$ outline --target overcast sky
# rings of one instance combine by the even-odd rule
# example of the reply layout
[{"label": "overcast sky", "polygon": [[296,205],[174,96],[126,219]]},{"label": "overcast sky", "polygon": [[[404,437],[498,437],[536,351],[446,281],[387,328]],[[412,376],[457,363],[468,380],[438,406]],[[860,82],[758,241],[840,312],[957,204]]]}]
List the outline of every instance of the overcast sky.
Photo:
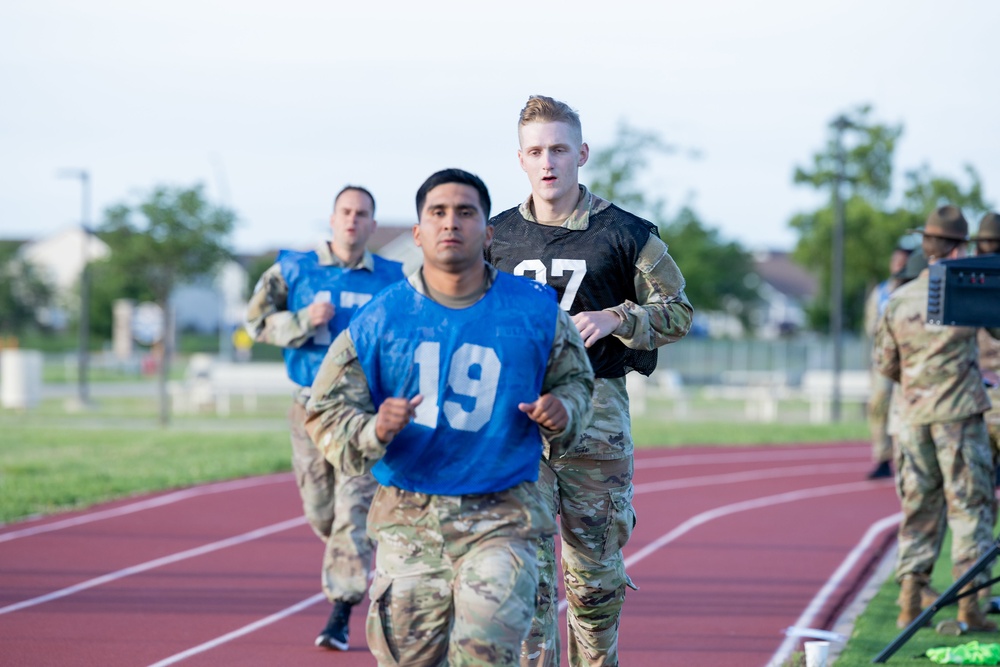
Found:
[{"label": "overcast sky", "polygon": [[172,0],[168,2],[36,0],[0,3],[0,237],[37,238],[80,222],[80,183],[56,177],[61,168],[87,168],[93,183],[92,221],[99,221],[107,205],[140,196],[156,184],[204,184],[211,199],[234,208],[240,217],[233,244],[241,251],[308,246],[326,235],[332,195],[347,183],[366,185],[376,195],[380,224],[411,224],[415,217],[413,195],[424,177],[451,165],[478,173],[490,187],[496,213],[525,199],[529,183],[516,162],[516,119],[529,94],[550,94],[578,109],[592,150],[609,145],[620,122],[659,133],[664,140],[702,153],[697,161],[682,154],[655,159],[643,182],[651,196],[664,197],[672,208],[689,201],[709,225],[751,248],[791,249],[796,237],[786,224],[794,212],[816,206],[821,195],[791,183],[792,171],[825,144],[831,118],[864,102],[874,105],[874,119],[906,126],[895,159],[898,173],[928,163],[935,172],[961,180],[966,162],[978,169],[990,202],[1000,199],[1000,93],[995,45],[1000,3],[993,0],[810,0],[610,2],[592,0],[487,2],[436,0],[388,2]]}]

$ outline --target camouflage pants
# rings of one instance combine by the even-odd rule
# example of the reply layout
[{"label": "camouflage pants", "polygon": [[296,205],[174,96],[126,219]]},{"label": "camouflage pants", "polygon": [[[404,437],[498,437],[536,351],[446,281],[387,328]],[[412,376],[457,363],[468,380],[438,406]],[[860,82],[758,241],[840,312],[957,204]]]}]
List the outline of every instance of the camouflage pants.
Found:
[{"label": "camouflage pants", "polygon": [[868,403],[868,421],[871,435],[872,455],[873,462],[878,463],[893,460],[893,449],[892,440],[888,432],[888,416],[893,385],[893,381],[879,373],[873,371],[871,379],[872,390]]},{"label": "camouflage pants", "polygon": [[[607,460],[558,458],[542,462],[538,485],[551,504],[552,511],[561,514],[562,564],[567,601],[568,653],[570,665],[614,666],[618,664],[618,624],[628,582],[621,550],[631,536],[635,521],[632,499],[633,461],[631,457]],[[559,664],[560,658],[555,551],[554,538],[538,540],[539,578],[537,605],[530,633],[522,646],[521,664],[551,667]]]},{"label": "camouflage pants", "polygon": [[304,428],[305,408],[299,403],[294,403],[289,413],[291,429],[292,465],[302,500],[306,519],[316,534],[325,544],[322,569],[322,589],[330,601],[340,600],[354,604],[362,599],[368,585],[368,577],[374,546],[366,531],[366,519],[377,483],[370,473],[357,477],[350,477],[336,471],[313,443]]},{"label": "camouflage pants", "polygon": [[530,625],[537,582],[534,539],[555,529],[554,519],[546,514],[534,483],[525,483],[506,491],[481,495],[445,496],[409,492],[393,487],[379,487],[369,515],[369,529],[379,543],[366,632],[368,644],[379,665],[478,667],[517,664],[520,644]]},{"label": "camouflage pants", "polygon": [[990,548],[993,538],[994,504],[993,462],[985,424],[980,414],[963,420],[926,425],[902,425],[898,438],[897,467],[897,492],[900,498],[904,517],[898,532],[899,550],[896,571],[897,581],[910,574],[928,578],[939,554],[943,527],[942,512],[947,512],[947,523],[952,532],[952,562],[956,571],[965,571]]}]

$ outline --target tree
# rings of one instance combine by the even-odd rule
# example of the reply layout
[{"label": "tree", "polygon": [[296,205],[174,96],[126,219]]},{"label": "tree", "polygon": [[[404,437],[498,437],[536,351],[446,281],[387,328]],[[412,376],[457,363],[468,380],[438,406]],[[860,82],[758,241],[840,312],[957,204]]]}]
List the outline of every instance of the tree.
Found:
[{"label": "tree", "polygon": [[922,226],[928,214],[937,207],[947,204],[957,206],[963,210],[969,222],[974,225],[987,212],[992,209],[992,205],[985,198],[981,181],[977,171],[971,165],[965,164],[964,170],[969,182],[968,188],[964,188],[957,182],[944,176],[934,174],[928,165],[924,164],[920,168],[908,171],[905,175],[906,183],[904,194],[904,208],[914,215],[914,226]]},{"label": "tree", "polygon": [[[876,282],[887,277],[889,257],[901,238],[913,224],[912,218],[901,211],[886,213],[861,196],[853,196],[845,202],[844,252],[845,264],[843,292],[844,296],[844,329],[859,331],[863,325],[865,297]],[[834,215],[832,207],[828,205],[813,212],[798,214],[788,224],[799,232],[799,239],[792,254],[795,261],[804,266],[816,267],[819,285],[819,297],[805,309],[810,326],[818,330],[828,329],[830,319],[830,303],[827,297],[830,293],[832,276],[830,249],[832,245]]]},{"label": "tree", "polygon": [[19,256],[17,244],[11,243],[0,243],[0,335],[16,335],[40,326],[38,315],[41,310],[49,304],[54,292],[52,285],[40,274],[34,265]]},{"label": "tree", "polygon": [[738,316],[746,326],[752,308],[758,298],[756,292],[744,280],[753,270],[753,257],[737,242],[723,240],[718,230],[705,225],[692,206],[683,206],[672,219],[667,213],[666,201],[661,197],[649,199],[639,184],[640,173],[648,168],[650,153],[675,154],[678,148],[665,142],[654,132],[641,131],[621,123],[614,144],[593,151],[587,167],[590,178],[589,188],[593,193],[635,213],[646,217],[659,228],[661,237],[672,250],[671,254],[685,278],[687,296],[696,310],[724,310]]},{"label": "tree", "polygon": [[146,283],[134,280],[126,271],[115,262],[114,258],[108,258],[90,263],[91,275],[90,314],[89,321],[91,334],[96,338],[107,340],[113,336],[113,314],[114,302],[119,299],[129,299],[136,303],[155,300],[155,295]]},{"label": "tree", "polygon": [[[927,165],[905,173],[906,186],[901,204],[891,205],[895,149],[903,130],[903,125],[887,125],[873,120],[871,107],[866,105],[844,114],[849,121],[844,169],[846,187],[844,233],[844,325],[847,330],[861,331],[865,296],[879,282],[887,278],[889,257],[907,231],[921,226],[932,209],[947,202],[956,205],[975,217],[989,209],[977,172],[970,166],[964,167],[970,182],[967,188],[944,176],[934,174]],[[802,265],[815,267],[822,291],[818,300],[808,308],[810,326],[822,330],[829,326],[831,305],[826,297],[830,292],[832,269],[831,252],[834,223],[832,192],[837,166],[837,148],[832,135],[822,150],[812,156],[810,168],[796,167],[793,177],[794,183],[807,185],[830,193],[830,201],[815,211],[796,214],[788,224],[800,235],[792,256]]]},{"label": "tree", "polygon": [[[871,105],[862,105],[843,115],[848,121],[852,142],[845,150],[844,179],[850,193],[868,200],[883,203],[891,193],[892,186],[893,160],[896,144],[903,131],[903,125],[887,125],[873,122],[870,118],[872,110]],[[813,155],[811,169],[796,166],[793,179],[795,184],[807,184],[822,190],[831,190],[837,176],[838,163],[836,140],[831,134],[824,149]]]},{"label": "tree", "polygon": [[696,211],[689,207],[683,207],[674,218],[660,227],[662,237],[670,246],[678,249],[677,254],[672,254],[686,280],[686,293],[692,304],[707,311],[726,311],[739,317],[746,327],[749,323],[750,311],[758,299],[756,291],[749,286],[746,279],[754,270],[753,257],[736,241],[724,241],[718,230],[708,227],[702,223]]},{"label": "tree", "polygon": [[[236,219],[233,211],[210,204],[203,195],[201,184],[188,188],[160,186],[154,188],[144,200],[134,204],[120,203],[108,208],[99,231],[111,250],[110,264],[116,273],[144,286],[164,312],[164,332],[168,331],[169,313],[169,297],[180,281],[189,281],[215,273],[220,264],[231,256],[228,239]],[[166,391],[166,384],[172,352],[165,344],[160,367],[160,421],[165,425],[169,420],[169,403]]]}]

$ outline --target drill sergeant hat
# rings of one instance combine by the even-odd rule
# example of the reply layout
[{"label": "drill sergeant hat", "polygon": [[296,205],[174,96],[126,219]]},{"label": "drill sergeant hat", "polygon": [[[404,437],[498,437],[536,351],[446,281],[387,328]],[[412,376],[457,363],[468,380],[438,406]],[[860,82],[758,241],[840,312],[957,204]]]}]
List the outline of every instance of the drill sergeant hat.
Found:
[{"label": "drill sergeant hat", "polygon": [[970,238],[974,241],[996,241],[1000,240],[1000,215],[994,212],[989,212],[980,221],[978,230],[976,235]]},{"label": "drill sergeant hat", "polygon": [[969,241],[968,224],[960,210],[956,206],[946,205],[938,208],[929,215],[924,227],[909,231],[918,232],[924,235],[959,241]]}]

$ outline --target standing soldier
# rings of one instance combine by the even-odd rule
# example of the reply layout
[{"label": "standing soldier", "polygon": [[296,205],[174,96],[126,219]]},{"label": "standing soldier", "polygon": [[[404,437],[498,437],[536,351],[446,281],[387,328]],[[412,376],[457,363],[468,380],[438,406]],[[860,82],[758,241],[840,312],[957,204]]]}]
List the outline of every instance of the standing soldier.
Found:
[{"label": "standing soldier", "polygon": [[533,614],[537,581],[534,539],[555,531],[555,522],[536,484],[543,443],[557,448],[576,437],[589,418],[593,375],[581,339],[568,316],[558,308],[552,291],[531,281],[501,273],[484,263],[483,254],[491,239],[489,191],[476,175],[450,168],[430,176],[416,193],[418,221],[412,233],[425,258],[422,269],[374,298],[334,342],[313,384],[307,428],[328,459],[349,475],[372,470],[380,484],[369,515],[368,531],[379,543],[367,628],[368,645],[380,665],[515,666]]},{"label": "standing soldier", "polygon": [[[1000,462],[1000,375],[1000,342],[992,338],[986,331],[981,329],[978,335],[980,354],[980,366],[988,385],[988,394],[993,406],[985,415],[994,456],[995,463]],[[1000,215],[994,212],[989,212],[981,220],[975,239],[977,256],[1000,254]]]},{"label": "standing soldier", "polygon": [[327,624],[315,640],[316,646],[343,651],[348,649],[348,623],[351,607],[361,600],[366,590],[373,546],[366,534],[366,516],[377,484],[370,474],[352,478],[339,473],[327,462],[307,434],[304,426],[310,386],[333,338],[347,326],[352,314],[385,286],[403,279],[402,264],[373,255],[365,247],[376,226],[374,197],[364,188],[348,185],[336,195],[330,222],[332,241],[321,243],[314,252],[281,251],[275,264],[263,273],[249,302],[247,328],[255,340],[283,347],[288,375],[298,387],[288,416],[291,428],[292,463],[307,521],[325,545],[322,569],[322,589],[333,605]]},{"label": "standing soldier", "polygon": [[[900,385],[902,409],[897,458],[897,485],[904,516],[898,531],[899,552],[895,577],[901,583],[899,627],[907,627],[922,612],[920,595],[939,553],[942,512],[947,508],[947,521],[953,533],[952,553],[953,577],[957,579],[991,548],[992,534],[993,465],[983,413],[990,407],[978,365],[975,328],[927,324],[929,271],[924,269],[916,279],[894,291],[876,333],[875,358],[879,371]],[[944,205],[930,214],[922,230],[922,248],[929,264],[965,256],[969,226],[958,208]],[[967,624],[970,630],[995,631],[998,627],[982,613],[977,595],[967,595],[959,600],[958,620]],[[1000,337],[1000,328],[990,329],[991,336]]]},{"label": "standing soldier", "polygon": [[[593,419],[578,439],[548,453],[541,468],[540,481],[554,512],[561,514],[562,557],[568,609],[568,654],[570,665],[618,665],[618,624],[627,586],[635,587],[626,575],[622,550],[633,530],[633,449],[625,374],[634,369],[647,376],[655,369],[658,347],[681,339],[690,329],[693,310],[685,295],[683,277],[653,225],[590,193],[578,180],[578,172],[589,157],[578,114],[566,104],[545,96],[532,96],[519,114],[519,163],[529,178],[532,193],[523,203],[494,217],[495,236],[486,258],[499,269],[552,286],[583,337],[596,376],[593,400]],[[536,617],[522,651],[523,665],[559,665],[560,655],[554,538],[547,538],[539,543],[540,579]]]},{"label": "standing soldier", "polygon": [[[868,418],[871,436],[872,450],[872,457],[875,467],[866,475],[870,480],[892,477],[891,461],[893,457],[892,439],[888,431],[888,418],[893,382],[881,374],[873,367],[871,371],[872,390],[868,403]],[[911,251],[897,245],[891,254],[889,264],[890,276],[875,287],[866,300],[864,314],[864,327],[869,340],[873,341],[878,321],[882,315],[890,295],[902,282],[898,276],[904,270]]]}]

